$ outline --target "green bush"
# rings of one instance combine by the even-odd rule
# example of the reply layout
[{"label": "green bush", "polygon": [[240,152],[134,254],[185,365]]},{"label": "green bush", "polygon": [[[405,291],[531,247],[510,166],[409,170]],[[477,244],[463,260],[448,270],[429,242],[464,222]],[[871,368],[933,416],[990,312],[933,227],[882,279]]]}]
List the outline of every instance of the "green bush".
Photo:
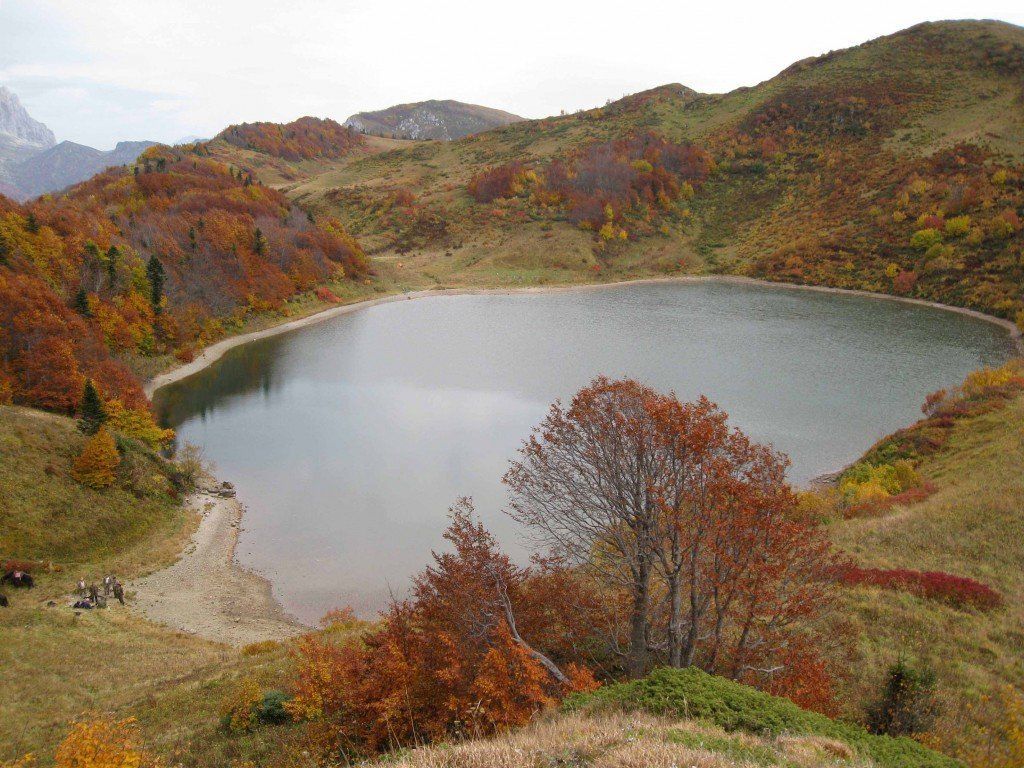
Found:
[{"label": "green bush", "polygon": [[804,710],[789,701],[691,667],[684,669],[662,668],[639,680],[605,686],[592,693],[572,695],[563,704],[568,711],[585,711],[607,709],[641,710],[657,714],[709,722],[726,730],[739,730],[771,736],[783,734],[822,736],[843,741],[884,768],[960,768],[959,762],[929,749],[909,738],[873,735],[858,725],[836,721],[822,715]]},{"label": "green bush", "polygon": [[942,233],[938,230],[934,228],[927,228],[914,232],[910,241],[910,245],[917,250],[926,251],[933,246],[942,243]]},{"label": "green bush", "polygon": [[283,705],[292,698],[287,694],[278,690],[266,690],[261,700],[255,707],[255,714],[258,722],[269,724],[277,724],[289,721],[291,717]]}]

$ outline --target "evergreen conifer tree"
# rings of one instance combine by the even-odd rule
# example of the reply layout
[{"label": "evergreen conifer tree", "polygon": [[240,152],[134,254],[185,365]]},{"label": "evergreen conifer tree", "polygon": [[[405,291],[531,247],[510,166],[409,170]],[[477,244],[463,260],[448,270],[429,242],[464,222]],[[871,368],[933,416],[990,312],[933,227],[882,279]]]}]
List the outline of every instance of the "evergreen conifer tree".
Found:
[{"label": "evergreen conifer tree", "polygon": [[74,310],[84,317],[89,317],[92,315],[88,300],[88,295],[84,287],[80,287],[76,294],[72,305]]},{"label": "evergreen conifer tree", "polygon": [[149,260],[147,266],[147,277],[150,284],[150,299],[155,314],[161,314],[162,310],[163,290],[165,279],[165,272],[162,264],[155,254]]},{"label": "evergreen conifer tree", "polygon": [[98,391],[91,380],[86,380],[83,391],[83,395],[79,409],[79,418],[78,427],[84,434],[95,435],[107,419],[108,415]]}]

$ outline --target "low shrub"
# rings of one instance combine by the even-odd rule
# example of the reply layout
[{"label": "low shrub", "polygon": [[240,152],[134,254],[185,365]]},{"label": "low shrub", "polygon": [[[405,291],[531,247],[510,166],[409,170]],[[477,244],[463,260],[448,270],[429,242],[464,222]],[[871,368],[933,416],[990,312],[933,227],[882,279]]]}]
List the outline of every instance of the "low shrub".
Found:
[{"label": "low shrub", "polygon": [[971,607],[983,610],[989,610],[1002,606],[1003,598],[996,590],[976,580],[940,571],[918,571],[907,569],[875,569],[852,566],[845,570],[841,580],[847,585],[867,585],[913,593],[924,598],[942,601],[959,608]]},{"label": "low shrub", "polygon": [[285,705],[290,700],[291,696],[279,690],[266,690],[261,700],[255,709],[255,713],[257,721],[264,724],[278,724],[286,722],[291,719]]},{"label": "low shrub", "polygon": [[931,482],[925,482],[920,485],[913,487],[894,495],[869,498],[845,506],[842,511],[844,519],[848,519],[877,516],[885,513],[896,506],[906,506],[919,503],[935,493],[936,487]]},{"label": "low shrub", "polygon": [[261,724],[279,724],[292,719],[285,705],[293,698],[280,690],[261,691],[260,686],[249,677],[236,684],[222,702],[220,712],[221,725],[227,731],[237,733],[251,731]]},{"label": "low shrub", "polygon": [[475,175],[468,184],[468,191],[478,203],[490,203],[497,199],[515,196],[523,191],[527,172],[521,163],[515,162],[508,164],[489,168]]},{"label": "low shrub", "polygon": [[281,643],[274,640],[264,640],[245,645],[242,649],[242,654],[246,656],[255,656],[271,652],[281,647]]},{"label": "low shrub", "polygon": [[115,720],[101,719],[74,721],[70,731],[58,747],[54,757],[54,765],[58,768],[104,768],[116,766],[120,768],[158,768],[160,761],[143,747],[137,723],[133,718]]},{"label": "low shrub", "polygon": [[842,508],[847,518],[883,511],[898,503],[912,503],[927,497],[931,493],[918,491],[924,484],[923,479],[908,459],[897,459],[891,462],[884,462],[867,460],[856,463],[842,474],[838,482]]},{"label": "low shrub", "polygon": [[318,300],[325,303],[332,303],[336,304],[341,302],[341,299],[331,290],[325,286],[320,286],[315,290],[315,294]]},{"label": "low shrub", "polygon": [[262,695],[258,684],[249,677],[237,683],[221,702],[220,713],[221,726],[227,731],[235,733],[245,732],[254,729],[257,724],[256,710],[262,701]]},{"label": "low shrub", "polygon": [[932,670],[914,668],[902,660],[889,668],[884,689],[879,700],[868,712],[868,728],[874,733],[895,736],[906,736],[922,734],[930,728],[936,717],[937,709],[934,693],[935,685],[935,674]]},{"label": "low shrub", "polygon": [[839,721],[802,709],[789,700],[769,695],[747,686],[691,668],[681,669],[662,668],[639,680],[605,686],[591,693],[572,695],[564,702],[563,708],[570,711],[611,709],[640,710],[656,714],[710,722],[728,731],[739,730],[776,736],[781,734],[819,736],[840,741],[849,745],[882,768],[959,768],[960,763],[925,747],[912,739],[871,734],[860,726]]}]

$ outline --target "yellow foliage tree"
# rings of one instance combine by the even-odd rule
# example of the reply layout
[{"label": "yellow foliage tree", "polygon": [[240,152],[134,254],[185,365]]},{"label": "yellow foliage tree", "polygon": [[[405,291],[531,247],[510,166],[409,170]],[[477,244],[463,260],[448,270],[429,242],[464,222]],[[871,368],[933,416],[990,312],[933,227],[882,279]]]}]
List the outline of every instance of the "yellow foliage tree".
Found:
[{"label": "yellow foliage tree", "polygon": [[114,440],[110,433],[103,427],[86,442],[81,454],[73,461],[72,472],[73,477],[81,483],[91,488],[98,489],[106,488],[113,484],[115,477],[115,472],[120,462],[120,457]]},{"label": "yellow foliage tree", "polygon": [[156,768],[160,763],[141,746],[137,724],[133,717],[118,721],[102,718],[76,722],[57,750],[55,757],[56,768]]},{"label": "yellow foliage tree", "polygon": [[127,408],[120,400],[114,399],[105,403],[109,424],[112,429],[123,436],[139,440],[143,442],[150,447],[156,449],[168,444],[174,439],[175,434],[173,429],[162,429],[155,423],[151,414],[147,411]]}]

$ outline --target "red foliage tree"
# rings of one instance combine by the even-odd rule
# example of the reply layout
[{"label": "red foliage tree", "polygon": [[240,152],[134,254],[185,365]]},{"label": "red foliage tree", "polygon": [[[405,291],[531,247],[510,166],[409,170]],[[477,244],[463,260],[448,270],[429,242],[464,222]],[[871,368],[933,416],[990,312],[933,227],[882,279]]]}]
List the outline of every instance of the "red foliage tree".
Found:
[{"label": "red foliage tree", "polygon": [[812,525],[795,519],[793,495],[785,481],[786,459],[728,426],[726,414],[706,399],[684,404],[632,381],[599,378],[578,393],[567,410],[556,402],[504,479],[513,494],[512,514],[562,557],[630,596],[629,671],[636,676],[647,670],[652,653],[677,666],[695,664],[716,673],[757,683],[785,670],[784,652],[803,639],[802,625],[815,618],[829,603],[838,564],[824,535]]},{"label": "red foliage tree", "polygon": [[300,646],[297,694],[290,706],[296,715],[332,723],[336,739],[363,752],[467,733],[489,733],[522,724],[569,689],[590,686],[593,679],[576,666],[567,674],[526,638],[543,636],[537,624],[550,606],[538,606],[527,586],[531,573],[512,564],[482,525],[473,520],[471,502],[463,500],[451,510],[451,524],[444,535],[454,551],[434,554],[434,563],[415,579],[411,599],[391,604],[379,628],[343,650],[333,649],[322,641],[309,639]]}]

